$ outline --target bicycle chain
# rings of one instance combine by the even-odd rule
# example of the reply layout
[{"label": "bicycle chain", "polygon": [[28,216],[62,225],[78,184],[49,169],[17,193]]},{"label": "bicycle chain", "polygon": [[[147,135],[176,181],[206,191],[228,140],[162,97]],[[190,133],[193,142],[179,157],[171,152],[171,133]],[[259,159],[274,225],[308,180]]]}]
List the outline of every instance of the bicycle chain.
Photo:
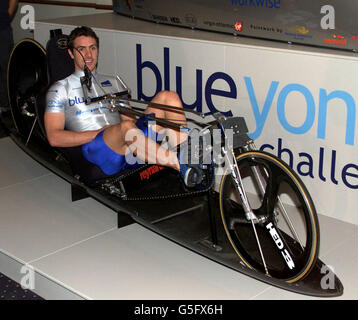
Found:
[{"label": "bicycle chain", "polygon": [[[206,192],[211,189],[212,186],[214,182],[213,178],[211,182],[205,189],[185,192],[175,194],[165,195],[153,196],[131,197],[126,197],[121,200],[129,201],[160,200],[161,200],[177,198],[194,195],[197,195]],[[104,183],[108,183],[115,184],[121,181],[127,177],[152,165],[153,164],[147,164],[140,167],[131,170],[125,174],[117,177],[109,178],[106,179],[105,182],[99,183],[101,189],[104,189]]]},{"label": "bicycle chain", "polygon": [[157,200],[161,200],[178,198],[188,196],[197,195],[206,192],[212,188],[213,182],[208,187],[202,190],[191,191],[183,193],[180,193],[168,195],[155,196],[147,197],[129,197],[124,200],[126,200],[130,201]]}]

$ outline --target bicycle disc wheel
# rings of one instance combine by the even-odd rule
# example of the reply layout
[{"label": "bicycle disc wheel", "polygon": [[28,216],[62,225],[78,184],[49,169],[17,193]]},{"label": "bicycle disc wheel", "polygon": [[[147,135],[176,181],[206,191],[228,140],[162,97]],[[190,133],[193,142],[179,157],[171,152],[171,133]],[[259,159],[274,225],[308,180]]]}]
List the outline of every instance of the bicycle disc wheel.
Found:
[{"label": "bicycle disc wheel", "polygon": [[47,89],[48,82],[46,56],[46,52],[42,46],[34,40],[30,39],[24,39],[15,44],[10,56],[8,66],[8,91],[13,122],[17,132],[22,136],[26,138],[30,136],[34,135],[46,140],[45,136],[44,127],[40,124],[38,120],[43,118],[43,110],[38,110],[39,97],[39,93]]},{"label": "bicycle disc wheel", "polygon": [[282,279],[289,283],[295,282],[306,276],[315,264],[318,255],[319,239],[319,228],[317,216],[313,202],[307,190],[296,173],[277,157],[261,151],[248,151],[237,156],[236,158],[243,185],[256,220],[251,220],[247,218],[231,174],[225,174],[221,180],[220,191],[220,210],[225,232],[235,252],[246,266],[257,271],[278,279]]}]

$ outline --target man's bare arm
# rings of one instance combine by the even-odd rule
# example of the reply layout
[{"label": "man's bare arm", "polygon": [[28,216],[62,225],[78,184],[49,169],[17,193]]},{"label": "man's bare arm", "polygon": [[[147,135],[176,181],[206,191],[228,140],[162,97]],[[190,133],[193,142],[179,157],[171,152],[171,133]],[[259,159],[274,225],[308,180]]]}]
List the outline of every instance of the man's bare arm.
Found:
[{"label": "man's bare arm", "polygon": [[95,138],[95,136],[104,128],[97,130],[93,130],[82,132],[77,132],[65,130],[65,117],[64,113],[45,113],[44,119],[47,138],[51,146],[56,147],[72,147],[82,145],[91,141]]},{"label": "man's bare arm", "polygon": [[18,2],[18,0],[9,0],[9,7],[8,11],[11,21],[14,16],[17,8]]}]

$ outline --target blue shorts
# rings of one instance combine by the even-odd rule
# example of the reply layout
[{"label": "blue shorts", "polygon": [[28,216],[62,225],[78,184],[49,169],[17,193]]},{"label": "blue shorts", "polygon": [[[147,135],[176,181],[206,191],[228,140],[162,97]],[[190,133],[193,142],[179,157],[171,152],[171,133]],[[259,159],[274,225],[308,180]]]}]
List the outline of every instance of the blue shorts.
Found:
[{"label": "blue shorts", "polygon": [[[85,158],[90,162],[100,167],[103,172],[107,175],[112,175],[117,173],[123,170],[136,168],[144,164],[144,162],[140,163],[136,160],[133,164],[126,162],[126,156],[117,153],[107,146],[103,138],[104,130],[97,134],[97,136],[93,140],[86,144],[82,145],[82,152]],[[137,120],[136,125],[143,133],[147,137],[148,137],[157,142],[160,142],[162,137],[148,127],[148,117],[145,115]]]}]

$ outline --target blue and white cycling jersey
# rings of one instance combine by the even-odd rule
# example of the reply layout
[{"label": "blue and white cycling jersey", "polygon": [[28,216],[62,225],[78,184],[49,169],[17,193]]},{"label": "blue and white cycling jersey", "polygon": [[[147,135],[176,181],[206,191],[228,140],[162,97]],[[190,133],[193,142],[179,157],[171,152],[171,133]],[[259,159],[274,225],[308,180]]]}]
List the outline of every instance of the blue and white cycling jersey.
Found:
[{"label": "blue and white cycling jersey", "polygon": [[[84,76],[84,71],[76,71],[66,78],[56,82],[51,86],[47,93],[46,100],[46,112],[53,113],[65,113],[65,129],[72,131],[81,132],[89,130],[97,130],[107,125],[111,125],[119,123],[120,119],[118,111],[113,112],[108,108],[106,102],[99,102],[86,105],[84,96],[80,81],[80,77]],[[124,90],[115,78],[98,74],[97,72],[93,72],[93,76],[91,90],[88,96],[95,97],[103,95],[106,93],[112,93],[119,92]]]}]

